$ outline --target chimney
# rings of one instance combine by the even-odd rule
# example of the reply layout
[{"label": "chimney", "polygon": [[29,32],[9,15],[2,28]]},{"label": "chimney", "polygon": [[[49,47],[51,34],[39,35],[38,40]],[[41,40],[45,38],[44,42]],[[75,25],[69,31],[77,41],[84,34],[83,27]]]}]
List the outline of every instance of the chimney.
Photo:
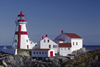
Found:
[{"label": "chimney", "polygon": [[44,36],[47,37],[47,34]]},{"label": "chimney", "polygon": [[43,35],[42,38],[43,39],[44,39]]},{"label": "chimney", "polygon": [[60,32],[63,33],[63,30]]}]

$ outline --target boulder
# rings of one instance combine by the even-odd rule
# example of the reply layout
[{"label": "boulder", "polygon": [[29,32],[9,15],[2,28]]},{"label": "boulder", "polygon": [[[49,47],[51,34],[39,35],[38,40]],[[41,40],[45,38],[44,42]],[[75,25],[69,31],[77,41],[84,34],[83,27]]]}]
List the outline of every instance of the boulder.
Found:
[{"label": "boulder", "polygon": [[84,48],[80,48],[80,49],[72,52],[72,55],[78,56],[82,54],[86,53],[86,49]]},{"label": "boulder", "polygon": [[29,56],[30,56],[30,53],[26,51],[24,51],[20,53],[17,55]]}]

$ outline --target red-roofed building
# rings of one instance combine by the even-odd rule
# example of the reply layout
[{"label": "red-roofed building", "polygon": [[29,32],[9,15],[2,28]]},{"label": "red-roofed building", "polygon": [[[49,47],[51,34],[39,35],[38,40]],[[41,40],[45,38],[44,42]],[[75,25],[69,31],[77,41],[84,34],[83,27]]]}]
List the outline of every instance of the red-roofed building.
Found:
[{"label": "red-roofed building", "polygon": [[55,56],[55,51],[52,49],[33,49],[31,53],[31,56],[34,58],[38,58],[36,59],[41,58],[50,57]]},{"label": "red-roofed building", "polygon": [[70,55],[71,53],[72,52],[79,49],[83,47],[83,38],[78,35],[74,33],[66,33],[62,32],[60,35],[55,38],[54,43],[55,41],[58,45],[59,49],[59,54],[65,56],[69,53]]},{"label": "red-roofed building", "polygon": [[54,53],[58,53],[58,44],[53,41],[49,38],[48,39],[47,35],[46,33],[45,38],[43,37],[41,38],[43,39],[38,42],[37,43],[35,47],[32,49],[36,48],[43,49],[52,49],[56,52]]}]

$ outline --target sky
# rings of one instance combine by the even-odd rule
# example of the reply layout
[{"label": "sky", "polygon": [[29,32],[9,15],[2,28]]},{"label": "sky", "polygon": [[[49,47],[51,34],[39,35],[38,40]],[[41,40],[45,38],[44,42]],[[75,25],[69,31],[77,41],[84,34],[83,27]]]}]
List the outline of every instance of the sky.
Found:
[{"label": "sky", "polygon": [[27,20],[27,25],[26,25],[29,38],[33,41],[36,42],[40,41],[42,38],[43,35],[45,37],[46,34],[48,34],[48,37],[53,40],[59,35],[61,34],[61,30],[63,30],[65,34],[66,33],[75,33],[83,38],[83,44],[88,45],[100,45],[100,0],[0,0],[0,34],[0,45],[12,45],[15,32],[15,28],[16,26],[15,21],[17,17],[18,13],[19,15],[22,10]]}]

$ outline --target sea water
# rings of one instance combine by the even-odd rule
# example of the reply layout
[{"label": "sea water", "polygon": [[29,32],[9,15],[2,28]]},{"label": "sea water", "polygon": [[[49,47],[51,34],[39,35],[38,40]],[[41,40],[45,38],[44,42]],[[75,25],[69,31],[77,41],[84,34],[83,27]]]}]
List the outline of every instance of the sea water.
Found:
[{"label": "sea water", "polygon": [[86,50],[88,50],[99,49],[100,47],[100,45],[84,45],[82,46],[86,48]]}]

